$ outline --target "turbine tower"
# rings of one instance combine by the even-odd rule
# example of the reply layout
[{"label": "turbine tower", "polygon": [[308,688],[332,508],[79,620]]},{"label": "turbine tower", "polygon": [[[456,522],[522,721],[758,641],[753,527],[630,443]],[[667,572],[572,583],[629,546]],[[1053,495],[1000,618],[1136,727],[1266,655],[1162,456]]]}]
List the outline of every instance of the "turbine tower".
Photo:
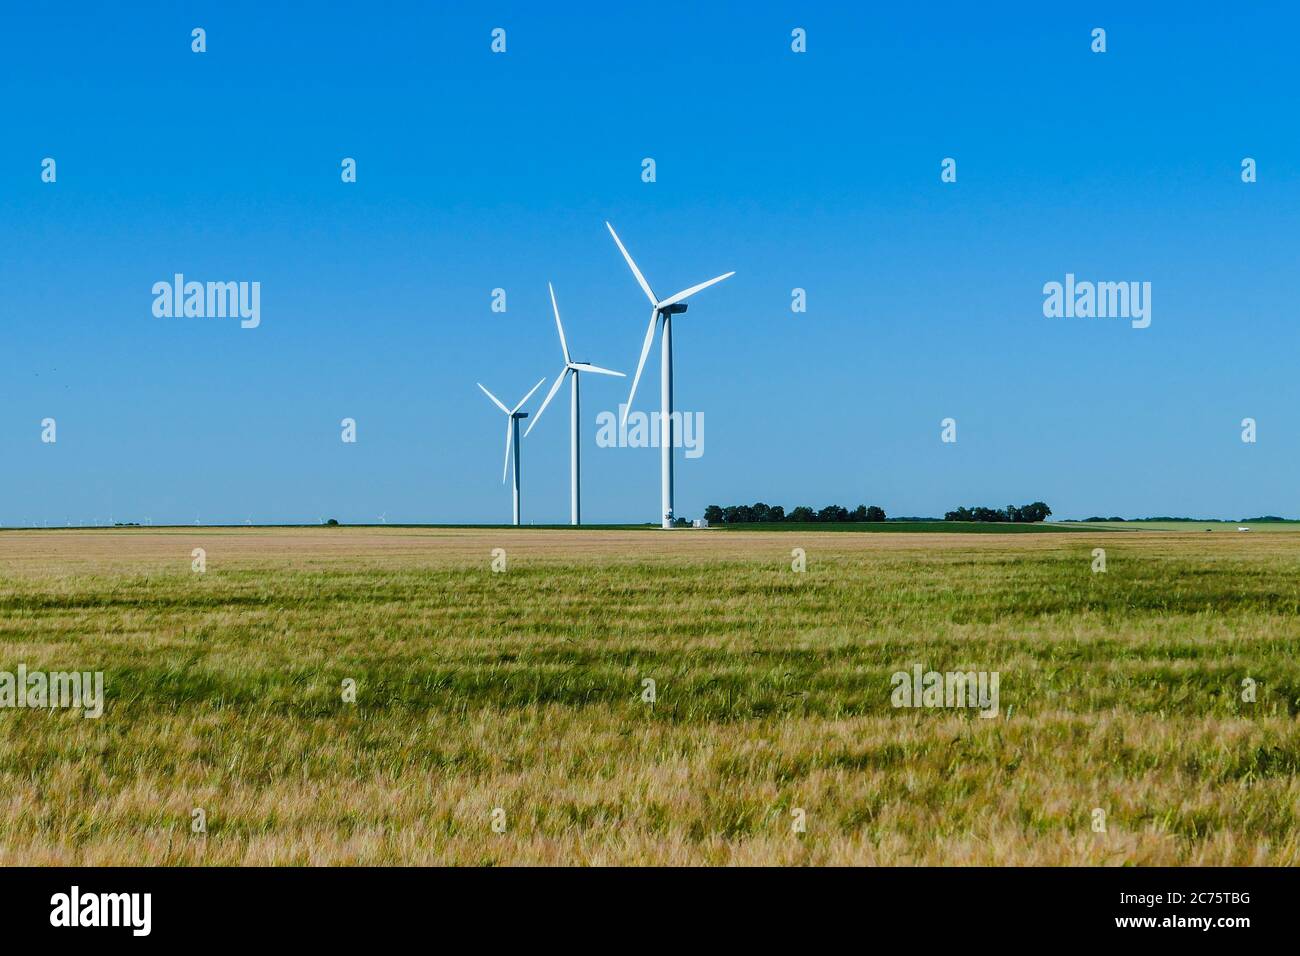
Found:
[{"label": "turbine tower", "polygon": [[652,306],[650,319],[628,400],[622,411],[621,424],[625,424],[645,362],[651,347],[657,322],[662,318],[661,359],[661,482],[662,528],[671,528],[674,515],[673,446],[674,441],[673,412],[673,374],[671,317],[687,311],[686,298],[733,275],[732,271],[691,287],[661,300],[657,298],[610,223],[606,221],[606,225],[619,249]]},{"label": "turbine tower", "polygon": [[507,416],[505,460],[503,466],[503,484],[510,469],[512,446],[514,453],[513,484],[513,525],[520,526],[520,456],[518,432],[518,420],[528,417],[528,413],[518,411],[544,382],[544,377],[527,393],[513,409],[509,409],[486,388],[481,383],[477,383],[479,387],[490,400]]},{"label": "turbine tower", "polygon": [[571,525],[580,525],[580,493],[579,380],[581,371],[620,377],[625,377],[624,373],[613,371],[590,364],[572,361],[568,349],[553,286],[548,282],[564,363],[564,367],[526,431],[524,437],[530,434],[547,407],[562,385],[566,377],[572,375],[571,392]]}]

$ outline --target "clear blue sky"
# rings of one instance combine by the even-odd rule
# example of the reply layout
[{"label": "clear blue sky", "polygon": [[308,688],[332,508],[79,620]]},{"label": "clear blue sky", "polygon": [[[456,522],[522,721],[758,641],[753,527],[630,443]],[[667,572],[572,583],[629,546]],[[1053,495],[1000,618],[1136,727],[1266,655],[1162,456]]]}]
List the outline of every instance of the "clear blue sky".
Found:
[{"label": "clear blue sky", "polygon": [[[734,268],[737,276],[699,296],[675,326],[678,406],[705,414],[705,456],[678,464],[678,514],[696,517],[708,503],[879,504],[895,516],[1046,499],[1058,516],[1299,514],[1300,437],[1295,288],[1300,160],[1294,14],[1283,4],[960,4],[651,3],[614,11],[535,4],[327,4],[281,10],[262,2],[10,5],[0,31],[4,118],[0,141],[0,522],[317,520],[507,522],[510,491],[500,483],[503,418],[474,387],[479,380],[510,402],[561,365],[545,284],[555,282],[575,357],[632,371],[648,307],[602,224],[610,218],[661,294]],[[624,400],[626,382],[591,377],[585,390],[585,518],[590,521],[658,520],[658,450],[595,448],[595,414]],[[153,318],[151,286],[178,271],[193,279],[261,281],[261,328],[243,331],[233,320]],[[1044,319],[1042,285],[1065,277],[1152,282],[1152,327],[1138,331],[1122,320]],[[525,521],[568,521],[567,392],[524,444]],[[657,405],[657,350],[636,405]],[[940,419],[958,419],[958,444],[940,443]],[[342,157],[358,159],[358,183],[340,182]],[[1239,422],[1258,419],[1259,443],[1242,444]],[[357,444],[339,441],[341,418],[358,420]],[[958,160],[958,183],[940,183],[942,158]],[[790,312],[791,288],[807,289],[808,313]],[[507,54],[489,52],[492,28],[507,29]],[[194,26],[207,29],[208,53],[189,52]],[[58,420],[58,444],[40,443],[44,417]],[[1108,52],[1090,53],[1090,30],[1106,28]],[[1241,183],[1240,161],[1258,160],[1259,182]],[[808,53],[790,52],[792,28],[807,29]],[[490,312],[492,288],[507,289],[508,313]],[[40,182],[45,156],[57,159],[57,184]],[[656,158],[658,182],[640,182],[645,156]]]}]

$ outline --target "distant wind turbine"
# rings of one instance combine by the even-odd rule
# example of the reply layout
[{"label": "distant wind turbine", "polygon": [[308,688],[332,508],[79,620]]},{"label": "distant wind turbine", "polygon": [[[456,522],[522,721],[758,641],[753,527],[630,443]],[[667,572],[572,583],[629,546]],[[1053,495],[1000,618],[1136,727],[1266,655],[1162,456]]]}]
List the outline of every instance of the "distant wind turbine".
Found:
[{"label": "distant wind turbine", "polygon": [[564,366],[525,433],[525,438],[536,425],[546,408],[559,390],[567,376],[572,375],[571,388],[571,525],[580,525],[580,444],[579,425],[580,419],[579,380],[581,371],[620,377],[625,377],[624,373],[610,370],[586,363],[571,361],[553,287],[548,281],[549,289],[564,361]]},{"label": "distant wind turbine", "polygon": [[621,423],[625,424],[647,358],[650,351],[657,322],[662,318],[661,359],[661,495],[662,527],[671,529],[674,515],[673,447],[673,374],[671,316],[688,311],[684,300],[698,292],[734,275],[734,270],[681,291],[662,300],[658,299],[611,225],[607,220],[607,227],[637,281],[652,305],[652,312],[627,403],[622,412]]},{"label": "distant wind turbine", "polygon": [[518,422],[522,419],[528,417],[528,413],[518,411],[544,382],[546,378],[542,378],[519,402],[514,408],[508,408],[481,383],[476,383],[484,393],[508,418],[506,432],[506,446],[502,482],[504,483],[510,470],[512,446],[514,453],[513,484],[513,525],[520,525],[520,451],[518,431]]}]

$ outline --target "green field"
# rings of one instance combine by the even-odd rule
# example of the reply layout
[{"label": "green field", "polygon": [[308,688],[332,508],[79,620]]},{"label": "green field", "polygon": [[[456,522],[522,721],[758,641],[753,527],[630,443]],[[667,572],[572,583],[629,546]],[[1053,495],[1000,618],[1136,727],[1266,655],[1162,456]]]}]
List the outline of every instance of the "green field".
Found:
[{"label": "green field", "polygon": [[[0,864],[689,864],[1300,864],[1300,575],[1300,536],[1276,534],[886,534],[445,529],[176,529],[0,533],[0,670],[103,670],[108,703],[97,721],[65,710],[0,709]],[[964,708],[894,708],[890,675],[913,668],[999,673],[1000,712],[987,720]],[[206,549],[206,571],[192,571],[192,549]],[[1106,573],[1093,573],[1095,547],[1106,549]],[[505,551],[505,571],[491,570],[494,548]],[[792,571],[793,550],[803,550],[807,571]],[[343,700],[344,680],[356,681],[356,702]],[[1244,679],[1256,682],[1255,701],[1243,700]]]}]

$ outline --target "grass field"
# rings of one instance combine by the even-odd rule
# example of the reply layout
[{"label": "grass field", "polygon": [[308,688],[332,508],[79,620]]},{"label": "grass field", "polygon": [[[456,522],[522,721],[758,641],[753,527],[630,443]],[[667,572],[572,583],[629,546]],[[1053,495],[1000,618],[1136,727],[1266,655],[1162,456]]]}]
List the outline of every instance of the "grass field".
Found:
[{"label": "grass field", "polygon": [[[103,670],[108,704],[97,721],[63,710],[0,709],[0,864],[640,863],[1300,864],[1300,628],[1300,536],[1190,533],[904,534],[416,529],[199,529],[0,532],[0,670]],[[913,668],[999,672],[1001,712],[991,720],[967,710],[892,708],[890,674]],[[807,572],[793,572],[791,549],[805,549]],[[194,547],[206,548],[206,572],[191,570]],[[1259,682],[1255,703],[1241,699],[1245,677]],[[1106,573],[1092,573],[1095,547],[1106,549]],[[505,549],[506,571],[490,570],[494,548]],[[191,832],[195,808],[206,812],[206,833]],[[643,703],[643,680],[655,680],[657,702]],[[343,701],[344,679],[357,681],[356,703]]]}]

